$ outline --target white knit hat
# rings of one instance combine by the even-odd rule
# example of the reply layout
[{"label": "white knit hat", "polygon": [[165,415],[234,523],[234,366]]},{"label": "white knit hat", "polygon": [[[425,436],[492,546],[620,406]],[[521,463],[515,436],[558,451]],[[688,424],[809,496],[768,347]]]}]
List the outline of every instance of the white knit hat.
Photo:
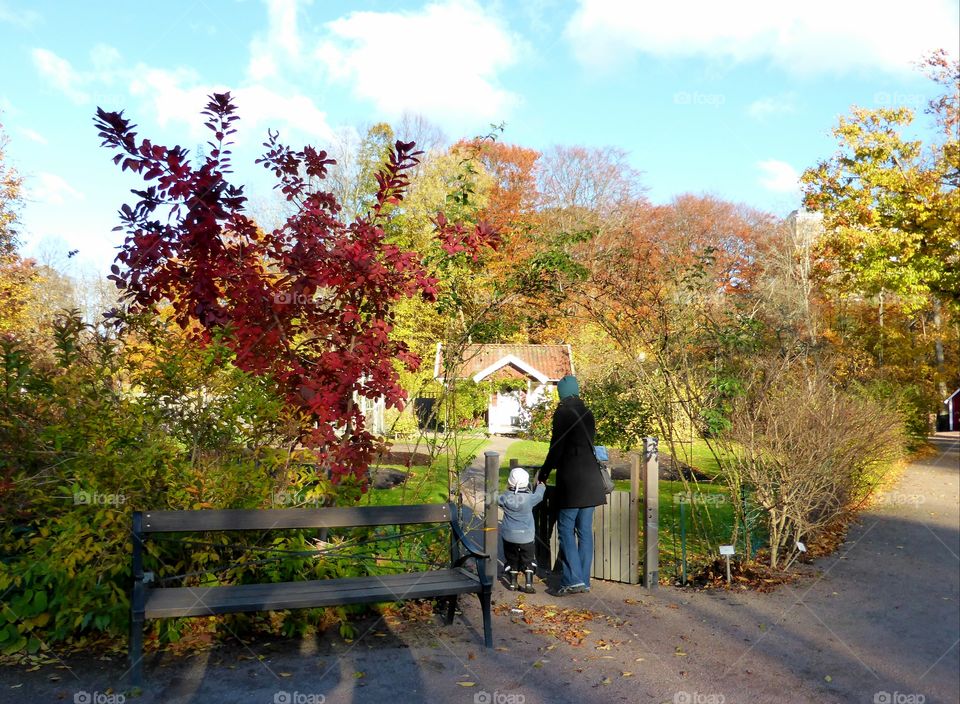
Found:
[{"label": "white knit hat", "polygon": [[520,467],[511,469],[508,479],[508,487],[510,490],[517,491],[528,488],[530,479],[529,474],[526,470]]}]

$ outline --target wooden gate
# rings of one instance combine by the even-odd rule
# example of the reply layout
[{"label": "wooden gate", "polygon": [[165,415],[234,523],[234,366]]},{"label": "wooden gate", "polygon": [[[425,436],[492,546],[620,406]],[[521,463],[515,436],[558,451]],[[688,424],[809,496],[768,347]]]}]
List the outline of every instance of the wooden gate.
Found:
[{"label": "wooden gate", "polygon": [[[596,508],[593,519],[593,563],[590,578],[633,584],[639,583],[640,559],[640,536],[638,522],[639,500],[633,501],[630,491],[614,491],[608,497],[607,503]],[[552,530],[550,544],[551,555],[559,555],[558,531]]]},{"label": "wooden gate", "polygon": [[[591,578],[634,584],[641,583],[650,588],[656,587],[658,580],[658,463],[656,438],[646,438],[644,456],[637,455],[631,456],[630,491],[613,491],[607,498],[607,504],[597,507],[593,520],[594,555]],[[559,571],[559,548],[556,527],[556,512],[551,503],[552,487],[548,486],[544,501],[533,510],[537,532],[536,547],[537,563],[543,568]],[[532,476],[539,467],[529,467]],[[511,460],[511,467],[516,466],[516,460]]]}]

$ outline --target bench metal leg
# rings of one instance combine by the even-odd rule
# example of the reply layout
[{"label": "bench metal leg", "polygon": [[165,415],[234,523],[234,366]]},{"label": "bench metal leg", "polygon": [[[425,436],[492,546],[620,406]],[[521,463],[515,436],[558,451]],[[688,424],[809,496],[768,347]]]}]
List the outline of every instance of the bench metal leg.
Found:
[{"label": "bench metal leg", "polygon": [[482,609],[485,647],[489,648],[493,646],[491,607],[492,590],[486,587],[480,594],[481,605]]},{"label": "bench metal leg", "polygon": [[131,626],[129,652],[129,661],[132,685],[135,687],[142,687],[143,670],[142,666],[143,660],[143,619],[135,616],[131,621]]},{"label": "bench metal leg", "polygon": [[454,596],[449,597],[447,605],[446,622],[447,625],[451,625],[454,621],[456,609],[458,601],[457,595],[452,595]]},{"label": "bench metal leg", "polygon": [[131,679],[135,687],[141,687],[142,681],[143,637],[145,614],[145,603],[146,599],[143,564],[143,512],[135,511],[132,517],[132,571],[133,583],[131,597],[131,612],[129,650]]}]

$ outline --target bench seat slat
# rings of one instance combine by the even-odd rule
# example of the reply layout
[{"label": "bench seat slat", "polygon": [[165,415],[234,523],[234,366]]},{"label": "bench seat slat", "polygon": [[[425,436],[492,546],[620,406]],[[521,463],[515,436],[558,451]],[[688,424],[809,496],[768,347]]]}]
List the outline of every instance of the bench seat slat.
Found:
[{"label": "bench seat slat", "polygon": [[143,533],[245,530],[271,530],[305,528],[328,528],[436,523],[442,523],[451,521],[449,504],[421,504],[417,505],[336,507],[277,509],[232,509],[185,511],[143,511]]},{"label": "bench seat slat", "polygon": [[156,588],[148,590],[145,611],[146,618],[202,616],[236,612],[307,608],[358,603],[386,602],[467,593],[479,593],[482,587],[476,575],[464,569],[446,569],[420,573],[410,573],[313,581],[207,587]]}]

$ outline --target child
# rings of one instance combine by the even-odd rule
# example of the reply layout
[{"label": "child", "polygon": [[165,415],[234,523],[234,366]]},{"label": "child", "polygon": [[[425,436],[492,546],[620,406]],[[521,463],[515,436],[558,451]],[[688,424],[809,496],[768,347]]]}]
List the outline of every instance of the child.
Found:
[{"label": "child", "polygon": [[498,503],[503,509],[502,531],[506,568],[507,588],[513,591],[518,590],[518,577],[521,571],[525,574],[525,586],[521,589],[526,593],[535,593],[533,582],[535,566],[535,529],[532,509],[542,501],[547,486],[543,483],[538,484],[535,493],[530,492],[528,471],[518,467],[512,469],[508,478],[508,492],[499,496]]}]

